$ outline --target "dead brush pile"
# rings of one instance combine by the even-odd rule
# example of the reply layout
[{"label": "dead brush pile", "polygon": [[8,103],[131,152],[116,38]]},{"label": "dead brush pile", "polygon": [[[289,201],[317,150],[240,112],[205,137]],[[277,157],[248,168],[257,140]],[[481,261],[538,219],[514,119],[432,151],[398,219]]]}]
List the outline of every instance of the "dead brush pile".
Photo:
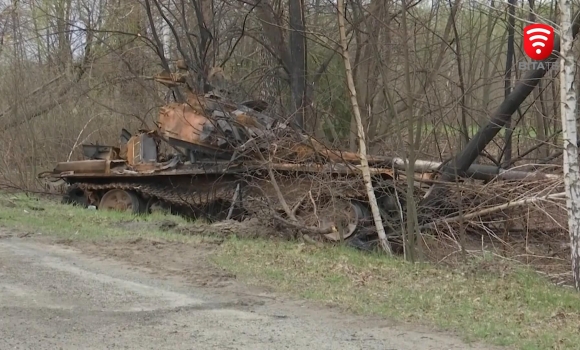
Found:
[{"label": "dead brush pile", "polygon": [[559,180],[551,179],[531,182],[505,181],[493,181],[485,184],[477,183],[468,183],[452,184],[448,186],[449,201],[456,205],[456,212],[452,214],[421,225],[423,251],[430,260],[453,264],[461,261],[463,254],[481,254],[485,252],[523,264],[545,273],[559,282],[571,282],[569,237],[567,226],[567,217],[563,179]]}]

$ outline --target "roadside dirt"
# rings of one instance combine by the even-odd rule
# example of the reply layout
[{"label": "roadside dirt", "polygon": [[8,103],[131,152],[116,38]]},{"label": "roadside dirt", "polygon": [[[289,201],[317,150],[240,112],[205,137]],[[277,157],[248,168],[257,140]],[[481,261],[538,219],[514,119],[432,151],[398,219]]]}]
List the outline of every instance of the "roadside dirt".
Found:
[{"label": "roadside dirt", "polygon": [[130,349],[324,349],[493,349],[480,345],[466,345],[452,336],[405,325],[399,325],[377,318],[357,317],[308,302],[289,300],[270,292],[265,288],[250,288],[237,281],[235,276],[209,265],[207,259],[220,242],[215,240],[194,245],[144,239],[94,243],[72,241],[6,231],[0,228],[0,348],[54,349],[71,349],[81,347],[87,349],[123,348]]},{"label": "roadside dirt", "polygon": [[67,240],[55,242],[58,244],[73,247],[78,249],[88,256],[97,257],[101,259],[113,259],[127,263],[135,270],[141,271],[162,279],[170,278],[191,284],[196,286],[205,287],[222,288],[233,285],[235,281],[235,276],[225,271],[218,269],[210,264],[207,259],[221,242],[211,241],[194,245],[175,242],[170,242],[157,239],[139,239],[96,242],[92,243]]}]

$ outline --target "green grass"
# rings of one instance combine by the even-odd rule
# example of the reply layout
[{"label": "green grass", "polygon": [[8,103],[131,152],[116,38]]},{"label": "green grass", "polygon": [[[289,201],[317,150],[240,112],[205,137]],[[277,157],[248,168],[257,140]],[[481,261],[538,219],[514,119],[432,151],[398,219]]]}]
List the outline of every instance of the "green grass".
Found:
[{"label": "green grass", "polygon": [[428,264],[410,264],[398,259],[389,259],[379,255],[363,254],[348,248],[303,246],[288,242],[254,241],[231,239],[215,257],[216,263],[235,273],[251,283],[268,285],[296,296],[342,306],[361,314],[386,316],[395,319],[436,326],[441,329],[458,331],[467,340],[482,340],[495,345],[510,345],[522,349],[577,349],[580,345],[580,295],[572,290],[555,286],[532,272],[485,258],[474,258],[464,267],[453,271]]},{"label": "green grass", "polygon": [[[435,326],[444,330],[455,331],[468,341],[481,340],[490,344],[511,346],[520,349],[580,349],[580,294],[570,289],[555,286],[534,273],[499,260],[485,256],[471,258],[464,266],[453,269],[426,264],[410,264],[398,259],[372,254],[364,254],[344,247],[330,246],[319,247],[275,240],[229,238],[222,244],[211,258],[213,263],[237,275],[242,281],[257,285],[267,285],[276,291],[297,297],[336,305],[362,315],[378,315],[402,321]],[[0,195],[0,225],[36,233],[49,234],[64,238],[93,240],[132,237],[152,237],[195,243],[198,238],[185,236],[161,230],[157,222],[169,219],[183,226],[192,224],[175,217],[154,216],[138,217],[120,213],[95,211],[57,204],[43,200],[37,201],[24,196]]]},{"label": "green grass", "polygon": [[64,238],[70,238],[96,240],[132,237],[160,237],[168,239],[184,241],[193,238],[160,229],[155,223],[168,219],[180,225],[184,225],[186,221],[176,216],[169,217],[159,214],[144,216],[136,216],[118,212],[90,210],[70,205],[62,205],[57,202],[33,198],[22,194],[14,195],[0,194],[0,225],[38,234],[49,234]]}]

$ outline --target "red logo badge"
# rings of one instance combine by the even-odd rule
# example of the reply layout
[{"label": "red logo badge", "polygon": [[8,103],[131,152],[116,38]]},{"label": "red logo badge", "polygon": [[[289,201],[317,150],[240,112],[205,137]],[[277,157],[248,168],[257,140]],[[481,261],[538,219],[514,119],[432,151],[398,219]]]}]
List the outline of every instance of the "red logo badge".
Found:
[{"label": "red logo badge", "polygon": [[554,29],[549,25],[537,23],[529,25],[524,28],[524,34],[523,38],[524,44],[524,50],[528,57],[534,60],[541,61],[546,59],[552,54],[554,43]]}]

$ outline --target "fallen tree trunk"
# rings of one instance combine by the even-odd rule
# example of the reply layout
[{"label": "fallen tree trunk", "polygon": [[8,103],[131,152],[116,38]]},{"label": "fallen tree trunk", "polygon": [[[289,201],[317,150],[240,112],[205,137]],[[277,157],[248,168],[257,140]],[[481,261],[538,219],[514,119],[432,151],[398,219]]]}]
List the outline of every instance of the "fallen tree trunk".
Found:
[{"label": "fallen tree trunk", "polygon": [[[498,108],[492,117],[489,123],[479,130],[465,147],[455,158],[442,168],[442,180],[451,181],[455,179],[455,174],[466,171],[472,164],[483,150],[506,124],[519,107],[535,88],[541,79],[547,72],[551,66],[558,58],[560,47],[560,38],[555,33],[554,49],[552,55],[547,59],[543,61],[539,68],[528,72],[516,85],[514,89],[507,97]],[[575,38],[580,29],[580,11],[574,16],[575,20],[573,27],[573,35]]]},{"label": "fallen tree trunk", "polygon": [[[558,35],[554,34],[554,48],[551,56],[538,65],[538,69],[529,71],[516,85],[513,90],[506,98],[498,108],[487,125],[481,128],[468,143],[465,148],[458,153],[450,162],[442,167],[441,172],[442,173],[441,180],[449,182],[454,180],[469,169],[480,154],[506,124],[510,119],[513,114],[535,88],[541,79],[547,72],[558,58],[560,47],[560,39]],[[429,220],[435,216],[444,215],[445,207],[445,187],[439,184],[435,184],[420,204],[422,211],[421,215],[422,219]],[[577,12],[574,17],[574,21],[572,31],[575,38],[580,29],[580,12]]]}]

